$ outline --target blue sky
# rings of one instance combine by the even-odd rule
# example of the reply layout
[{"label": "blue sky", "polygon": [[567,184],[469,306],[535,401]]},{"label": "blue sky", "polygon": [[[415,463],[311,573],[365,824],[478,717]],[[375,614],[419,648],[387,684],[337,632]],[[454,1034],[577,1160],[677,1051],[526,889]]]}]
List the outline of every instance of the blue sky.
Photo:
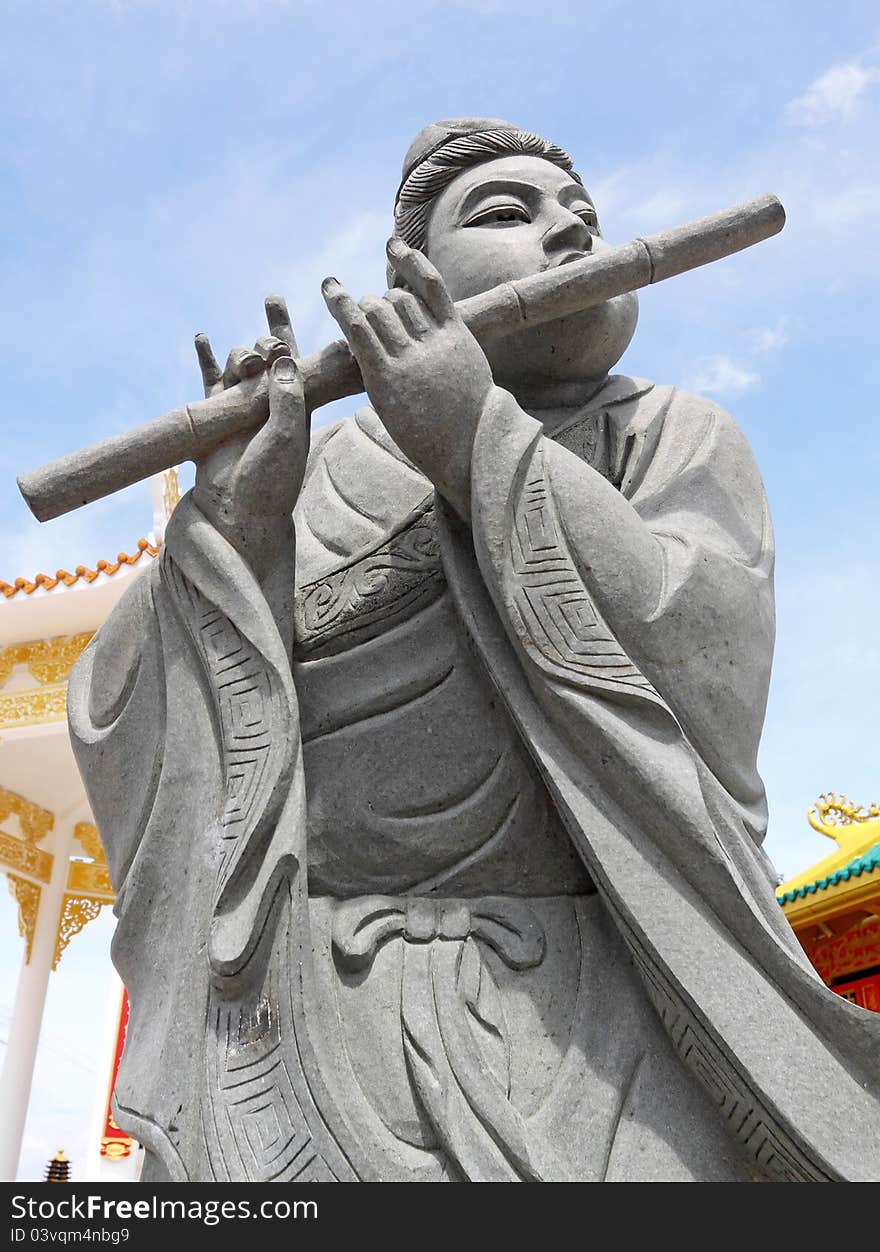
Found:
[{"label": "blue sky", "polygon": [[[389,2],[377,4],[132,0],[4,1],[0,62],[0,423],[0,577],[8,580],[128,552],[151,525],[148,488],[141,486],[42,528],[30,518],[14,487],[15,473],[199,396],[191,334],[207,330],[220,354],[263,333],[262,299],[271,290],[285,292],[304,352],[337,335],[320,301],[319,280],[333,272],[358,295],[384,290],[384,250],[402,155],[415,132],[430,119],[463,114],[502,115],[567,147],[596,202],[606,237],[620,243],[768,190],[781,196],[790,220],[781,236],[751,251],[643,293],[639,331],[620,368],[710,394],[732,412],[754,448],[764,476],[777,535],[778,644],[761,762],[772,811],[768,851],[787,876],[831,850],[805,823],[804,812],[819,792],[836,788],[865,803],[880,795],[877,719],[880,672],[878,564],[880,442],[877,393],[880,17],[874,2],[660,3]],[[28,1160],[43,1164],[55,1076],[68,1074],[54,1121],[78,1134],[69,1097],[93,1048],[70,1005],[97,994],[110,926],[106,919],[79,935],[66,955],[68,985],[52,990],[45,1029],[56,1059],[41,1058]],[[0,958],[0,1038],[11,1006],[18,959],[11,902],[2,900],[0,922],[13,962]],[[61,1062],[59,1039],[80,1061]]]}]

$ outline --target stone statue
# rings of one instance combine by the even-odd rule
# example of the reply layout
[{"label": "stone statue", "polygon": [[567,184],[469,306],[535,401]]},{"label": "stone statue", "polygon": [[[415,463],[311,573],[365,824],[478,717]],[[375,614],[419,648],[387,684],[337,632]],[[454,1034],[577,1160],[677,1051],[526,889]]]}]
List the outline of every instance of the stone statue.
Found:
[{"label": "stone statue", "polygon": [[713,401],[611,372],[634,334],[638,304],[631,294],[479,347],[452,302],[606,248],[591,199],[561,148],[497,118],[440,121],[419,133],[406,156],[388,251],[389,292],[357,302],[332,278],[323,294],[359,365],[372,406],[309,437],[294,337],[283,302],[268,302],[270,336],[232,353],[222,372],[205,338],[196,340],[207,395],[268,372],[269,419],[256,434],[228,442],[198,463],[196,486],[174,512],[157,565],[130,589],[80,660],[70,682],[71,731],[118,895],[113,957],[131,997],[131,1022],[114,1100],[115,1118],[147,1147],[147,1180],[652,1180],[855,1179],[880,1177],[880,1020],[824,989],[774,900],[774,873],[760,846],[768,814],[756,763],[773,648],[772,537],[761,480],[742,433]]}]

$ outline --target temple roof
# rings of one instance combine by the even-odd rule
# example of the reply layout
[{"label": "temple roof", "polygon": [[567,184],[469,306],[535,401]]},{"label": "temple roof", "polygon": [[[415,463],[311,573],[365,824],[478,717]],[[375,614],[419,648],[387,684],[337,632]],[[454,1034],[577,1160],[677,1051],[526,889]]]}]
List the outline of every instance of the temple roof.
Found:
[{"label": "temple roof", "polygon": [[776,887],[776,898],[791,925],[800,933],[806,926],[827,924],[831,915],[838,919],[850,914],[880,915],[880,805],[872,804],[866,807],[850,802],[846,796],[831,792],[821,795],[807,815],[809,824],[836,845],[833,853]]},{"label": "temple roof", "polygon": [[789,890],[781,889],[777,891],[777,900],[782,904],[794,901],[849,880],[880,870],[880,843],[877,843],[842,867],[829,874]]},{"label": "temple roof", "polygon": [[54,578],[41,574],[29,579],[18,578],[11,584],[0,581],[0,650],[11,645],[93,632],[99,628],[132,580],[148,570],[160,552],[161,541],[152,534],[146,539],[141,539],[132,555],[120,551],[116,561],[98,561],[94,567],[78,565],[73,573],[58,569]]},{"label": "temple roof", "polygon": [[806,814],[809,825],[836,845],[833,852],[781,884],[776,891],[778,898],[799,888],[827,879],[880,841],[880,806],[872,804],[866,809],[849,801],[846,795],[831,792],[822,794]]},{"label": "temple roof", "polygon": [[73,573],[63,569],[58,569],[54,576],[38,573],[30,580],[22,577],[16,578],[12,584],[0,579],[0,592],[7,600],[20,594],[28,596],[38,589],[49,591],[57,587],[69,587],[81,580],[89,584],[102,574],[110,576],[116,573],[121,567],[135,565],[146,551],[150,557],[155,557],[160,549],[142,537],[137,544],[137,549],[131,556],[123,551],[119,552],[115,562],[100,560],[93,569],[84,565],[78,565]]}]

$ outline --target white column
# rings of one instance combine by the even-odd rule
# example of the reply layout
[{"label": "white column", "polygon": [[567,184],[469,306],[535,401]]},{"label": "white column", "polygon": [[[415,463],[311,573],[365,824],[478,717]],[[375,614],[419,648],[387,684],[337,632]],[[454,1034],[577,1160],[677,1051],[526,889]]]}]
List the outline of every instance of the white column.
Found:
[{"label": "white column", "polygon": [[0,1181],[14,1182],[16,1178],[48,984],[67,877],[74,822],[68,818],[57,821],[53,832],[41,846],[54,855],[50,881],[42,886],[30,961],[22,960],[0,1085]]}]

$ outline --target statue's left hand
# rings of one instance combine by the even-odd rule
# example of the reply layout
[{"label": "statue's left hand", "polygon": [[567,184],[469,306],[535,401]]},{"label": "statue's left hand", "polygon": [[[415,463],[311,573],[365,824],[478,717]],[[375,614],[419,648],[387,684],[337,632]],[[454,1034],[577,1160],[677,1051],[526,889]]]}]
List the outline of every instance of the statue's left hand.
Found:
[{"label": "statue's left hand", "polygon": [[196,335],[195,342],[206,398],[265,372],[269,374],[269,417],[258,431],[228,441],[197,462],[195,500],[212,521],[231,534],[246,535],[249,530],[261,531],[267,518],[290,518],[304,475],[309,446],[309,423],[304,403],[302,378],[295,362],[297,347],[285,301],[278,295],[267,297],[265,304],[270,335],[257,340],[253,349],[238,347],[230,351],[225,370],[221,371],[206,335]]},{"label": "statue's left hand", "polygon": [[466,518],[469,514],[470,460],[477,423],[494,386],[491,371],[483,351],[462,320],[438,271],[422,253],[409,248],[396,238],[388,246],[389,259],[410,290],[392,289],[383,297],[366,297],[357,304],[335,278],[327,278],[321,288],[329,311],[340,326],[359,365],[367,393],[382,422],[402,450]]},{"label": "statue's left hand", "polygon": [[222,372],[205,335],[196,336],[196,346],[206,397],[268,372],[268,418],[258,430],[228,441],[198,461],[193,498],[199,509],[245,560],[256,577],[271,608],[288,653],[292,647],[295,538],[292,514],[304,477],[309,448],[309,419],[305,404],[302,375],[296,363],[297,347],[285,302],[280,296],[269,296],[265,302],[270,334],[258,340],[253,349],[234,348]]}]

